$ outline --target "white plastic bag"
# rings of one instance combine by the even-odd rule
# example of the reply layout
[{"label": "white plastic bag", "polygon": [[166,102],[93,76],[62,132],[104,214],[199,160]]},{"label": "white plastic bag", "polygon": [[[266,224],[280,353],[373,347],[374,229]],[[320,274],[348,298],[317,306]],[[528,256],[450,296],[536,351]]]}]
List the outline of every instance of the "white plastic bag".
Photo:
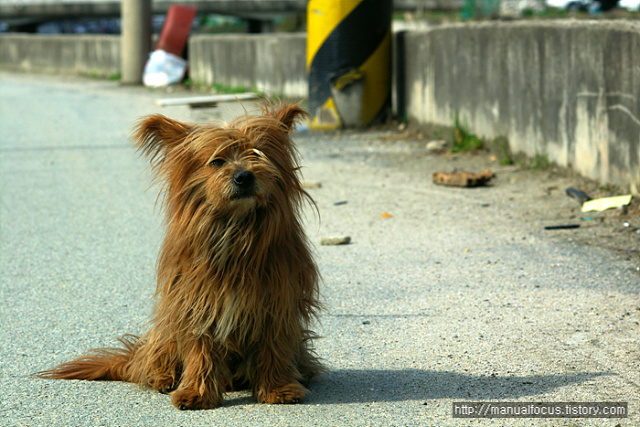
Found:
[{"label": "white plastic bag", "polygon": [[156,50],[151,53],[145,66],[143,76],[143,82],[145,86],[152,87],[162,87],[178,83],[183,79],[187,64],[185,60],[175,55],[162,50]]}]

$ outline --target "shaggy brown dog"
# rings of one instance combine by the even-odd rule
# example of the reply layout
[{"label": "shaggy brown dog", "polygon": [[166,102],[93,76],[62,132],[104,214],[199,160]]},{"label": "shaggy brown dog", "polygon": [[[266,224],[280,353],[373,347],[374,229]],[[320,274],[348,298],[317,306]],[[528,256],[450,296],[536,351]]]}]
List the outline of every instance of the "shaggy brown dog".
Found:
[{"label": "shaggy brown dog", "polygon": [[142,120],[134,131],[136,147],[149,158],[163,188],[168,230],[159,258],[155,311],[150,330],[140,338],[128,335],[121,339],[124,349],[96,349],[85,356],[36,375],[46,378],[126,381],[152,387],[164,393],[172,393],[172,403],[180,409],[203,409],[222,405],[224,390],[250,387],[260,403],[294,403],[304,398],[308,391],[302,384],[321,370],[321,364],[312,349],[310,340],[316,336],[308,328],[318,309],[318,272],[311,255],[298,215],[303,201],[312,199],[301,187],[297,153],[289,135],[296,121],[307,114],[296,105],[264,106],[263,115],[240,117],[226,125],[181,123],[157,114]]}]

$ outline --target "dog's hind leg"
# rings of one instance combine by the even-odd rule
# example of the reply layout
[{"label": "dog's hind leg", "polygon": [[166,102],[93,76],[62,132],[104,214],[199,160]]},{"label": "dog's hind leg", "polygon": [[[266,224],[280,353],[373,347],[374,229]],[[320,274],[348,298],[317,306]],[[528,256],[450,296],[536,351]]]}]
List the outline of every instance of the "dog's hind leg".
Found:
[{"label": "dog's hind leg", "polygon": [[305,330],[303,333],[303,339],[301,340],[296,352],[295,359],[297,368],[300,374],[302,384],[307,385],[310,380],[317,375],[325,371],[325,369],[311,345],[311,340],[318,337],[313,332]]},{"label": "dog's hind leg", "polygon": [[207,409],[216,407],[221,405],[223,401],[223,394],[225,387],[225,378],[229,377],[225,374],[226,366],[222,353],[203,337],[183,344],[183,368],[180,382],[172,397],[172,403],[179,409],[184,410]]},{"label": "dog's hind leg", "polygon": [[151,363],[153,382],[151,386],[156,389],[161,393],[168,394],[176,389],[180,381],[182,367],[178,358],[177,347],[175,340],[171,340],[164,345],[165,348],[157,349],[157,354]]},{"label": "dog's hind leg", "polygon": [[130,381],[153,388],[162,393],[168,393],[174,390],[177,386],[180,380],[181,368],[176,341],[165,333],[158,332],[156,329],[152,329],[138,341],[137,348],[133,356],[128,365],[128,369]]}]

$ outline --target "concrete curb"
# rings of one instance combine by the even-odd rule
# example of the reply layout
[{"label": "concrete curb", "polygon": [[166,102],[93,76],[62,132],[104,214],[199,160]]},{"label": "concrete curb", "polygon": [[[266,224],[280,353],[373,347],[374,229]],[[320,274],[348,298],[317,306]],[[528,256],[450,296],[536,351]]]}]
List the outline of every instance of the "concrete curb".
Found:
[{"label": "concrete curb", "polygon": [[562,166],[571,167],[581,174],[604,183],[615,183],[637,194],[640,190],[640,27],[636,22],[569,21],[565,22],[490,23],[440,26],[427,31],[405,33],[400,51],[405,52],[401,80],[405,82],[401,97],[409,119],[419,123],[451,124],[457,114],[475,133],[487,137],[507,137],[512,151],[525,153],[529,156],[542,155]]}]

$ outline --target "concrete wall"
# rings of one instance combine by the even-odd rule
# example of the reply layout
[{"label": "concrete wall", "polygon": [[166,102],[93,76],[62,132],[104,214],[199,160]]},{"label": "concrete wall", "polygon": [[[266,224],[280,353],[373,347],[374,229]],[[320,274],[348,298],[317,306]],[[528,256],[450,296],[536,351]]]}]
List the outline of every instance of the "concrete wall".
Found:
[{"label": "concrete wall", "polygon": [[120,37],[111,35],[44,35],[22,34],[0,34],[0,68],[15,71],[88,75],[111,76],[120,72]]},{"label": "concrete wall", "polygon": [[422,32],[407,33],[399,39],[403,43],[397,51],[404,52],[404,88],[397,98],[404,99],[406,115],[414,122],[452,124],[455,114],[467,121],[474,133],[488,137],[507,136],[512,150],[530,155],[541,154],[560,165],[572,167],[582,174],[605,183],[618,184],[636,193],[640,192],[640,24],[627,22],[574,22],[500,23],[443,26]]},{"label": "concrete wall", "polygon": [[301,99],[307,96],[308,88],[306,74],[306,33],[301,33],[287,34],[203,35],[191,37],[189,43],[189,66],[192,80],[197,83],[209,85],[216,83],[232,86],[243,86],[251,90],[257,90],[268,94]]}]

